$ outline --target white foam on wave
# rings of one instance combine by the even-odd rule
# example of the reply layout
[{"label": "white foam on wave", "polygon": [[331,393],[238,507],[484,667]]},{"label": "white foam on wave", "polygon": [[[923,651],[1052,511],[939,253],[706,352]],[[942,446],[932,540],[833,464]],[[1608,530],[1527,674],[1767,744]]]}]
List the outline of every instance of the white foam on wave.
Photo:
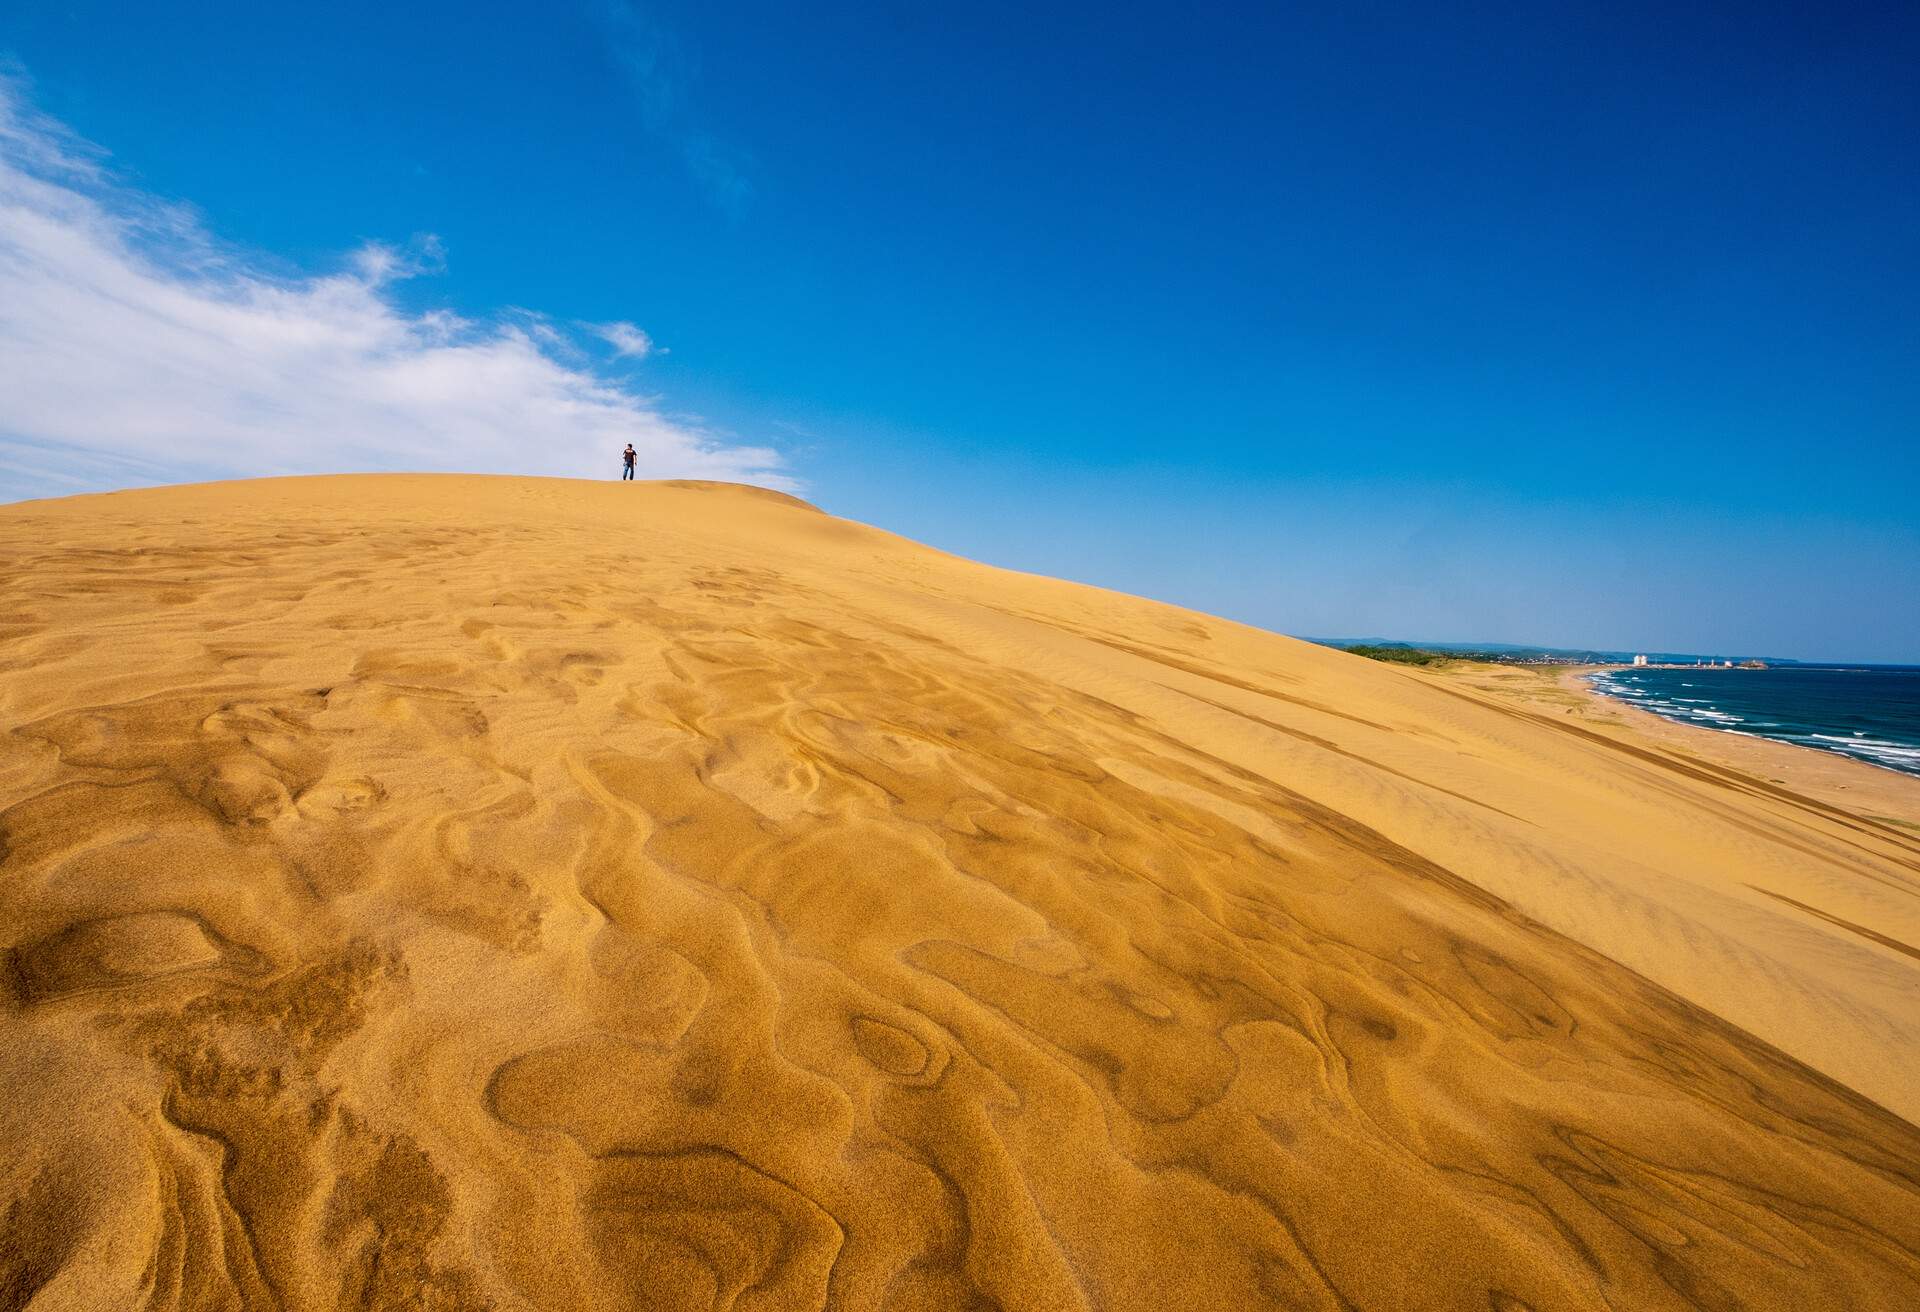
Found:
[{"label": "white foam on wave", "polygon": [[1900,759],[1911,759],[1920,760],[1920,746],[1893,742],[1865,737],[1863,733],[1850,737],[1841,737],[1816,733],[1808,737],[1815,740],[1837,743],[1860,752]]}]

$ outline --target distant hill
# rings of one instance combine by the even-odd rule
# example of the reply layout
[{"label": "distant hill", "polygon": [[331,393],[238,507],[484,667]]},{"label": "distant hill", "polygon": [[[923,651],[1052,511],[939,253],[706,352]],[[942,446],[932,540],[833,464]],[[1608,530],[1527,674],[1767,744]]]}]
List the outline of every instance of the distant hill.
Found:
[{"label": "distant hill", "polygon": [[1706,661],[1757,659],[1772,665],[1793,665],[1803,663],[1793,659],[1734,651],[1715,653],[1686,653],[1565,648],[1494,642],[1471,643],[1415,641],[1374,637],[1330,638],[1303,636],[1303,640],[1344,650],[1364,647],[1381,650],[1394,649],[1440,653],[1464,659],[1478,658],[1505,662],[1582,664],[1631,662],[1635,655],[1645,654],[1653,663],[1682,664]]}]

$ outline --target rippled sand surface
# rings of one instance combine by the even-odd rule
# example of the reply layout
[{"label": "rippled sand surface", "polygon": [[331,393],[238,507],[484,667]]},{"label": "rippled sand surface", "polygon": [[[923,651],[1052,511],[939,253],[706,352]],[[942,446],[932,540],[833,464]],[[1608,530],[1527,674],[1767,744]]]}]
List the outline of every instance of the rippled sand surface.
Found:
[{"label": "rippled sand surface", "polygon": [[705,485],[393,476],[212,485],[0,507],[0,1309],[565,1309],[1889,1308],[1920,1302],[1920,835],[1489,695],[1146,601],[972,565],[765,492]]}]

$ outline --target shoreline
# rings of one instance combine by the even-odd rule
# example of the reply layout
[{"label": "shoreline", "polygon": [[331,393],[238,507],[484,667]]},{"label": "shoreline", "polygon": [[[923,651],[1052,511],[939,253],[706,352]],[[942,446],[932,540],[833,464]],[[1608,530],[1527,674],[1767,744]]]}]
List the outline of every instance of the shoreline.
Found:
[{"label": "shoreline", "polygon": [[1676,721],[1596,690],[1587,676],[1617,667],[1591,665],[1564,668],[1559,675],[1562,686],[1572,686],[1598,707],[1616,714],[1637,733],[1778,783],[1789,784],[1817,799],[1920,828],[1920,777],[1838,753],[1752,734]]},{"label": "shoreline", "polygon": [[1553,667],[1460,663],[1449,670],[1436,671],[1435,677],[1462,682],[1503,699],[1578,717],[1582,727],[1651,744],[1667,751],[1700,759],[1794,789],[1813,799],[1910,830],[1920,831],[1920,777],[1809,746],[1674,721],[1596,690],[1586,676],[1618,667],[1597,664]]}]

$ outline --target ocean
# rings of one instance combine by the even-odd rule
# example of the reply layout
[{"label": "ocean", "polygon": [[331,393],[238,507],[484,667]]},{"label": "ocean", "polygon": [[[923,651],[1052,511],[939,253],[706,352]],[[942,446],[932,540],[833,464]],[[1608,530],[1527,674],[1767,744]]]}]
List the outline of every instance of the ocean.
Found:
[{"label": "ocean", "polygon": [[1920,666],[1827,666],[1795,665],[1756,670],[1692,668],[1669,669],[1635,668],[1608,670],[1588,676],[1597,690],[1672,720],[1817,748],[1920,777]]}]

